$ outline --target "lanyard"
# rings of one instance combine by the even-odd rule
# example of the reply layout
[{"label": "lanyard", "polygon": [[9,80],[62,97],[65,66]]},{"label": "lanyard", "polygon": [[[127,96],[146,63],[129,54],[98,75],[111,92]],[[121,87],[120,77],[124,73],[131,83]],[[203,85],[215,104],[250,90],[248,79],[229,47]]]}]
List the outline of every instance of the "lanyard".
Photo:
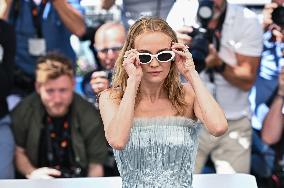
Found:
[{"label": "lanyard", "polygon": [[[219,52],[221,45],[221,34],[223,26],[224,23],[227,10],[227,4],[224,6],[226,6],[224,11],[223,12],[220,17],[216,28],[215,31],[214,30],[212,34],[213,38],[213,42],[216,47],[217,51]],[[211,83],[215,83],[215,79],[214,70],[213,68],[209,68],[208,70],[207,68],[207,74],[208,72],[209,79]],[[218,32],[218,36],[217,34]]]},{"label": "lanyard", "polygon": [[[33,0],[30,0],[31,11],[33,24],[36,31],[36,35],[38,38],[42,38],[42,37],[41,18],[43,14],[43,12],[48,1],[49,0],[42,0],[41,4],[38,7]],[[16,22],[16,21],[19,16],[20,11],[21,7],[21,0],[14,0],[12,6],[11,10],[9,15],[10,19],[15,26]]]},{"label": "lanyard", "polygon": [[31,6],[31,10],[33,22],[34,28],[36,29],[36,33],[38,38],[42,38],[42,33],[41,20],[45,6],[46,6],[48,0],[42,0],[41,4],[38,7],[33,0],[30,0]]},{"label": "lanyard", "polygon": [[61,121],[60,121],[55,124],[53,120],[53,119],[48,116],[47,119],[47,126],[45,131],[46,131],[45,135],[47,140],[47,158],[49,165],[54,166],[54,165],[58,165],[57,163],[61,164],[63,162],[59,160],[64,158],[58,157],[58,155],[61,156],[64,152],[70,152],[71,147],[70,142],[71,136],[70,127],[66,117]]},{"label": "lanyard", "polygon": [[12,24],[15,25],[16,23],[16,19],[18,18],[21,4],[20,0],[14,0],[12,3],[12,7],[9,14],[9,20],[11,20]]}]

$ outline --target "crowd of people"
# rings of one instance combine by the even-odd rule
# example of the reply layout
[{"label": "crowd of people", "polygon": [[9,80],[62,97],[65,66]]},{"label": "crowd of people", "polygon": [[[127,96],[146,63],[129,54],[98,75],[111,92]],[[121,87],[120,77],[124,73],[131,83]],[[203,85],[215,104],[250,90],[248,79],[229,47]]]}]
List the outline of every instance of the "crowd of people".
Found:
[{"label": "crowd of people", "polygon": [[[84,19],[84,8],[78,0],[5,0],[5,8],[1,8],[0,23],[0,151],[0,179],[18,178],[45,179],[59,177],[122,176],[124,187],[134,187],[139,185],[158,186],[157,182],[166,187],[191,186],[191,173],[245,173],[255,175],[259,188],[277,188],[284,187],[283,115],[284,95],[284,0],[274,0],[264,6],[260,14],[244,6],[230,3],[226,0],[167,0],[147,1],[123,0],[121,7],[121,21],[107,21],[94,29],[92,35],[88,32],[89,28]],[[96,65],[82,76],[81,93],[77,93],[75,89],[77,58],[70,42],[71,34],[82,40],[90,37]],[[108,10],[116,0],[101,0],[101,7]],[[184,158],[173,154],[178,150],[183,154]],[[187,160],[184,164],[179,160]],[[155,170],[159,165],[159,171]]]}]

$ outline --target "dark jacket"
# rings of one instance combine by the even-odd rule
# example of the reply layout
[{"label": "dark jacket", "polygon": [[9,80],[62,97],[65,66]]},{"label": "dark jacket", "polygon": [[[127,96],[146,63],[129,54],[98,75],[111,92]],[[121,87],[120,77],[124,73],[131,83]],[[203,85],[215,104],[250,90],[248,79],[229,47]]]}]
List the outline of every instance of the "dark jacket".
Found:
[{"label": "dark jacket", "polygon": [[3,55],[0,59],[0,119],[8,113],[8,107],[6,102],[6,98],[9,94],[12,87],[13,82],[12,79],[13,75],[13,71],[15,52],[16,46],[15,33],[12,26],[11,26],[2,20],[0,20],[0,47],[3,51]]},{"label": "dark jacket", "polygon": [[[102,164],[105,160],[107,154],[106,139],[105,139],[102,121],[99,113],[93,106],[78,95],[74,93],[74,98],[71,106],[70,117],[72,146],[75,154],[75,159],[82,167],[87,168],[88,164],[93,163],[97,163]],[[12,129],[15,137],[16,145],[24,148],[31,163],[36,167],[38,163],[38,157],[40,134],[43,127],[43,121],[45,113],[44,107],[38,94],[34,93],[27,97],[15,108],[11,114],[12,118]]]}]

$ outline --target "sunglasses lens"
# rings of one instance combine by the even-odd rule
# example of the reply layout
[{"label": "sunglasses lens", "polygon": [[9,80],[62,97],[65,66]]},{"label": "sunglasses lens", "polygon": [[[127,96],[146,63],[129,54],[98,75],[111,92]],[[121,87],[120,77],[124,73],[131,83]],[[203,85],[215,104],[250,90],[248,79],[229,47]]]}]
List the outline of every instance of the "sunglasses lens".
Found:
[{"label": "sunglasses lens", "polygon": [[149,63],[151,60],[151,56],[146,54],[143,54],[139,55],[139,57],[140,63],[145,64]]},{"label": "sunglasses lens", "polygon": [[159,54],[157,58],[158,58],[159,61],[163,62],[167,62],[171,60],[172,60],[172,56],[174,55],[170,54],[172,53],[167,52]]}]

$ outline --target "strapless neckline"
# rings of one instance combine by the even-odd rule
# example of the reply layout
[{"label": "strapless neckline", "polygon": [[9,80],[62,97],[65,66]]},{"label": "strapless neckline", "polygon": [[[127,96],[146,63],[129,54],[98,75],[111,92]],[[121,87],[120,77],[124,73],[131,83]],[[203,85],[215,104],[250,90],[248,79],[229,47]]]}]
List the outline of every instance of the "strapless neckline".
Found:
[{"label": "strapless neckline", "polygon": [[[194,126],[194,127],[198,126],[202,124],[202,122],[198,120],[194,120],[191,118],[186,117],[182,116],[157,116],[155,117],[134,117],[133,122],[135,126],[153,125],[152,123],[159,125],[163,125],[164,122],[168,122],[166,124],[172,125],[187,126]],[[175,121],[179,122],[183,122],[181,123],[175,124],[171,124],[171,122],[175,122]],[[149,122],[147,123],[145,125],[145,122]]]}]

